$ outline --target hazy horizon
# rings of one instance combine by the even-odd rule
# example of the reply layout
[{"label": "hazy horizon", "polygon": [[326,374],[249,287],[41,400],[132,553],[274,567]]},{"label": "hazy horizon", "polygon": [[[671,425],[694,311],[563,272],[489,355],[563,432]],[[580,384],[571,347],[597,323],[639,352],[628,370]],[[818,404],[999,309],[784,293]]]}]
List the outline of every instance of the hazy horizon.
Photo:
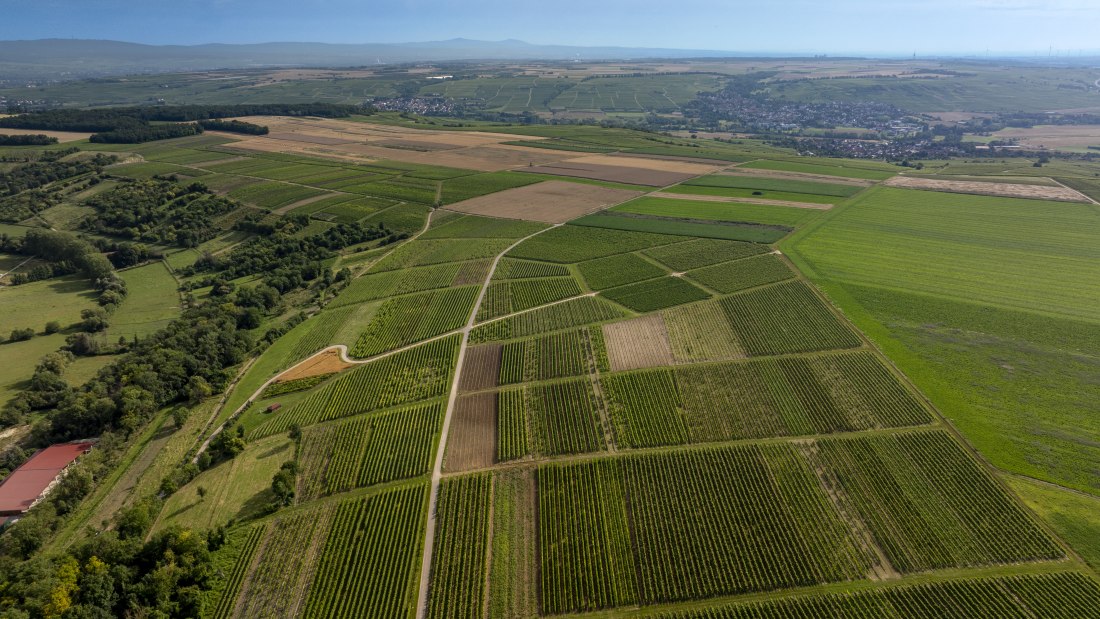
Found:
[{"label": "hazy horizon", "polygon": [[1100,24],[1100,12],[1090,0],[929,0],[912,5],[861,0],[759,2],[682,0],[670,12],[668,3],[614,0],[597,3],[563,0],[552,4],[510,3],[499,0],[473,0],[457,5],[436,0],[407,0],[369,7],[351,0],[196,0],[184,3],[157,0],[135,3],[118,0],[43,0],[9,10],[0,28],[0,40],[63,38],[113,40],[157,45],[240,44],[279,42],[343,43],[395,43],[440,41],[462,38],[485,41],[518,40],[537,45],[601,46],[717,51],[784,55],[805,54],[908,56],[988,55],[1013,56],[1080,56],[1100,53],[1094,33]]}]

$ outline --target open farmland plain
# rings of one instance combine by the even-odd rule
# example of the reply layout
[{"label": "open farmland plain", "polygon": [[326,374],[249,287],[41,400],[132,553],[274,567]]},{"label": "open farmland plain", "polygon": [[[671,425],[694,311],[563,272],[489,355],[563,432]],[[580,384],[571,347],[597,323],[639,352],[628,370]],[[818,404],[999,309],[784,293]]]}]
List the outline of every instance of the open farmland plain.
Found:
[{"label": "open farmland plain", "polygon": [[[229,388],[177,423],[167,408],[126,457],[137,468],[91,498],[99,505],[149,503],[156,533],[178,526],[225,531],[201,614],[206,617],[492,618],[585,617],[1093,617],[1100,616],[1100,584],[1076,538],[1040,518],[992,466],[1022,467],[1024,444],[1012,446],[955,407],[923,368],[898,359],[869,315],[883,314],[966,360],[979,344],[1007,351],[1025,313],[1080,325],[1078,347],[1092,346],[1095,315],[1093,204],[953,194],[881,186],[894,172],[888,166],[802,158],[763,145],[697,141],[712,155],[676,160],[646,133],[591,127],[494,127],[481,131],[427,130],[357,121],[251,117],[272,129],[266,137],[215,135],[113,149],[131,158],[107,168],[114,179],[151,178],[145,165],[237,200],[204,238],[123,274],[148,313],[121,307],[115,334],[142,337],[180,305],[248,290],[259,298],[264,273],[208,282],[196,268],[258,241],[279,221],[296,221],[295,239],[332,235],[352,225],[386,232],[326,256],[324,284],[291,288],[280,299],[293,309],[252,329],[265,343],[233,370]],[[1050,416],[1033,436],[1049,450],[1023,474],[1092,491],[1065,459],[1069,419]],[[167,492],[146,474],[199,463],[227,437],[238,437],[242,450]],[[1060,380],[1086,382],[1094,350],[1074,347]],[[77,511],[57,546],[81,538],[104,508]],[[1036,385],[1022,347],[1001,371],[1022,373],[1019,390]],[[278,504],[272,478],[292,470],[292,493]],[[919,311],[947,306],[961,322],[947,327]],[[1013,288],[989,275],[1002,268],[1029,284]],[[611,95],[593,90],[573,93],[573,105]],[[500,84],[500,106],[514,106],[517,91]],[[587,151],[533,145],[556,140]],[[640,108],[657,105],[636,91]],[[73,289],[72,308],[88,301]]]}]

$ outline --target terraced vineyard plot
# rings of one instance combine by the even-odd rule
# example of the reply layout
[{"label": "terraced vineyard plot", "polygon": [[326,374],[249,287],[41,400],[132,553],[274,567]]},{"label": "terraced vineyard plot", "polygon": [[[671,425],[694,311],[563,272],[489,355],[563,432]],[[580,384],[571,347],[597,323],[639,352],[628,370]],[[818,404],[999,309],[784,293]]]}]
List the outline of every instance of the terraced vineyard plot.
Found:
[{"label": "terraced vineyard plot", "polygon": [[314,571],[322,543],[328,533],[332,510],[323,507],[276,519],[268,529],[267,535],[237,602],[234,615],[239,617],[282,616],[296,616],[300,614],[306,593],[314,576]]},{"label": "terraced vineyard plot", "polygon": [[419,485],[340,503],[337,507],[305,608],[304,618],[406,617],[416,605],[416,586],[423,534],[423,511],[427,498],[427,485]]},{"label": "terraced vineyard plot", "polygon": [[322,386],[291,408],[273,413],[274,417],[263,423],[250,433],[249,439],[285,432],[294,424],[302,426],[388,407],[439,397],[447,393],[456,360],[459,336],[455,335],[406,350],[364,365]]},{"label": "terraced vineyard plot", "polygon": [[1060,558],[1064,553],[1033,520],[945,432],[935,431],[844,440],[818,440],[819,455],[811,454],[817,467],[824,469],[828,484],[842,488],[852,501],[893,566],[904,574],[934,569]]},{"label": "terraced vineyard plot", "polygon": [[431,619],[456,618],[479,619],[483,617],[483,602],[486,585],[485,568],[490,522],[490,502],[494,482],[489,474],[482,474],[445,480],[441,486],[438,507],[438,523],[435,535],[427,616]]},{"label": "terraced vineyard plot", "polygon": [[536,540],[534,471],[529,468],[499,471],[494,474],[493,521],[491,560],[489,583],[489,617],[532,617],[536,615],[538,568],[535,556]]},{"label": "terraced vineyard plot", "polygon": [[476,391],[496,387],[501,373],[502,346],[497,344],[468,347],[465,355],[463,368],[459,387],[460,391]]},{"label": "terraced vineyard plot", "polygon": [[354,313],[355,307],[339,307],[334,309],[323,311],[310,319],[311,324],[307,327],[305,332],[298,341],[290,355],[290,359],[302,359],[323,349],[333,343],[333,339],[341,328]]},{"label": "terraced vineyard plot", "polygon": [[616,428],[617,441],[624,446],[642,447],[659,445],[804,435],[930,424],[931,415],[872,354],[860,352],[805,358],[772,359],[713,365],[683,366],[672,369],[602,376],[609,412]]},{"label": "terraced vineyard plot", "polygon": [[538,533],[540,568],[540,609],[542,614],[557,614],[574,611],[579,612],[632,604],[638,600],[634,560],[631,544],[628,515],[622,480],[623,474],[618,461],[601,461],[563,466],[551,465],[540,467],[537,472],[538,498]]},{"label": "terraced vineyard plot", "polygon": [[733,447],[691,452],[674,452],[568,465],[548,465],[539,468],[539,539],[542,561],[542,611],[548,614],[629,604],[667,602],[863,578],[871,562],[854,543],[807,464],[787,445]]},{"label": "terraced vineyard plot", "polygon": [[604,300],[593,297],[584,297],[479,325],[470,333],[470,342],[476,343],[507,340],[560,330],[583,325],[607,321],[625,316],[625,312]]},{"label": "terraced vineyard plot", "polygon": [[822,301],[803,282],[792,282],[764,288],[725,298],[720,303],[738,339],[750,355],[777,354],[858,347],[861,343],[857,335],[828,310]]},{"label": "terraced vineyard plot", "polygon": [[742,260],[714,265],[687,272],[689,278],[721,293],[727,294],[754,287],[795,278],[795,273],[776,255],[769,254]]},{"label": "terraced vineyard plot", "polygon": [[601,290],[663,276],[666,271],[632,253],[627,253],[580,263],[578,269],[590,288],[594,290]]},{"label": "terraced vineyard plot", "polygon": [[534,339],[509,342],[503,346],[499,377],[500,384],[511,384],[581,375],[589,372],[588,351],[589,346],[587,329],[552,334]]},{"label": "terraced vineyard plot", "polygon": [[482,321],[536,307],[580,295],[581,291],[576,281],[570,277],[514,280],[495,282],[490,285],[478,314],[478,320]]},{"label": "terraced vineyard plot", "polygon": [[569,276],[569,271],[566,267],[557,264],[514,259],[505,257],[500,261],[492,279],[499,280]]},{"label": "terraced vineyard plot", "polygon": [[638,312],[648,312],[702,300],[709,298],[709,294],[681,278],[670,276],[611,289],[603,292],[607,298]]},{"label": "terraced vineyard plot", "polygon": [[306,500],[359,487],[422,475],[431,470],[433,450],[441,427],[443,404],[437,403],[377,415],[305,428],[303,432],[300,454],[301,470],[299,481],[300,495]]},{"label": "terraced vineyard plot", "polygon": [[497,454],[497,460],[503,462],[523,458],[531,453],[531,442],[528,436],[526,394],[525,390],[521,389],[503,390],[498,393],[497,424],[498,435]]},{"label": "terraced vineyard plot", "polygon": [[498,395],[495,391],[461,396],[457,399],[453,413],[451,435],[448,441],[443,467],[449,472],[459,472],[487,468],[493,465],[495,459],[497,440],[496,414],[498,405]]},{"label": "terraced vineyard plot", "polygon": [[289,205],[308,198],[325,195],[325,191],[302,186],[276,182],[260,182],[229,191],[229,197],[247,203],[265,208],[274,209]]},{"label": "terraced vineyard plot", "polygon": [[674,308],[661,313],[666,326],[674,360],[681,363],[738,359],[746,357],[746,352],[735,332],[719,302],[715,301]]},{"label": "terraced vineyard plot", "polygon": [[[604,435],[596,405],[592,384],[587,378],[565,382],[528,386],[520,390],[502,392],[499,405],[500,415],[507,416],[507,429],[501,432],[502,446],[506,440],[509,446],[500,450],[511,459],[520,456],[523,450],[519,438],[521,426],[530,425],[532,434],[530,444],[531,450],[544,455],[556,455],[604,450]],[[521,423],[517,417],[522,404],[527,421]]]},{"label": "terraced vineyard plot", "polygon": [[767,246],[761,244],[711,239],[697,239],[647,250],[644,254],[666,265],[675,271],[681,272],[715,264],[767,253],[771,251]]},{"label": "terraced vineyard plot", "polygon": [[491,258],[496,256],[513,243],[511,239],[436,239],[422,240],[418,239],[397,248],[388,256],[376,264],[373,268],[377,272],[401,269],[414,266],[421,266]]},{"label": "terraced vineyard plot", "polygon": [[479,294],[479,289],[475,285],[459,288],[452,288],[391,299],[383,304],[375,313],[371,321],[351,350],[351,356],[364,358],[458,329],[466,323]]},{"label": "terraced vineyard plot", "polygon": [[368,274],[356,279],[333,300],[330,306],[337,307],[345,305],[356,304],[397,295],[449,287],[456,277],[463,263],[418,267]]},{"label": "terraced vineyard plot", "polygon": [[886,588],[817,596],[803,596],[779,600],[727,604],[710,609],[651,615],[663,619],[747,619],[801,617],[842,617],[854,619],[875,619],[886,617],[901,619],[972,619],[978,617],[995,617],[1005,619],[1030,619],[1036,617],[1056,619],[1094,619],[1100,616],[1100,589],[1094,580],[1075,572],[986,578],[912,585],[908,584]]},{"label": "terraced vineyard plot", "polygon": [[267,533],[268,523],[264,523],[239,530],[229,535],[229,544],[236,547],[236,559],[233,563],[230,571],[225,574],[225,583],[217,603],[211,615],[212,619],[228,619],[232,613],[245,578],[262,541]]},{"label": "terraced vineyard plot", "polygon": [[563,263],[579,262],[681,241],[683,237],[641,232],[631,232],[569,225],[565,225],[549,231],[526,241],[509,252],[508,256],[513,258]]}]

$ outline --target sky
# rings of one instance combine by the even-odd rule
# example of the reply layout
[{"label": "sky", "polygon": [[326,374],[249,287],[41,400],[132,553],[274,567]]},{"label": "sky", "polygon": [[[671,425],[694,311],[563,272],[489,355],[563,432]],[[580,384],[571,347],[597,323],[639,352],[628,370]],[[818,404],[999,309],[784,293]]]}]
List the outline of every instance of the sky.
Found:
[{"label": "sky", "polygon": [[539,44],[651,47],[773,53],[929,55],[952,54],[1076,54],[1100,52],[1100,0],[696,0],[449,0],[0,0],[0,40],[51,38],[107,39],[154,44],[246,43],[285,41],[348,43],[385,43],[444,40],[458,37],[485,40],[517,39]]}]

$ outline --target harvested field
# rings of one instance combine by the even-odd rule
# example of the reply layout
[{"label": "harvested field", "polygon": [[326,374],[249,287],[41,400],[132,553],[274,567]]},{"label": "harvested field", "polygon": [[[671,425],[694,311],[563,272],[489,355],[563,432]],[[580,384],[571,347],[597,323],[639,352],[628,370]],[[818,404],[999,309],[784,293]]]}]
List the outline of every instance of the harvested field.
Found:
[{"label": "harvested field", "polygon": [[669,341],[667,329],[661,314],[654,314],[622,322],[607,324],[603,326],[604,339],[612,371],[621,371],[669,365],[673,364],[673,356]]},{"label": "harvested field", "polygon": [[1052,187],[1039,185],[930,179],[902,176],[896,176],[883,183],[889,186],[932,191],[1034,199],[1070,202],[1090,202],[1087,198],[1078,192],[1062,186]]},{"label": "harvested field", "polygon": [[1087,152],[1088,148],[1100,146],[1100,127],[1093,125],[1039,125],[1025,128],[1010,127],[999,131],[993,134],[994,138],[1000,140],[1017,140],[1019,144],[1026,148],[1076,151]]},{"label": "harvested field", "polygon": [[459,389],[463,391],[475,391],[492,388],[498,385],[503,346],[499,344],[487,344],[468,348],[466,354]]},{"label": "harvested field", "polygon": [[6,128],[0,127],[0,135],[43,135],[56,138],[59,142],[63,143],[86,139],[90,137],[91,133],[27,129]]},{"label": "harvested field", "polygon": [[834,184],[840,184],[865,187],[874,185],[875,181],[866,179],[850,178],[802,172],[796,172],[740,167],[732,167],[718,172],[718,174],[733,176],[746,176],[766,178],[787,179],[791,180],[817,182],[826,182]]},{"label": "harvested field", "polygon": [[283,382],[338,372],[354,365],[342,359],[339,349],[330,349],[321,352],[305,360],[278,376],[276,383]]},{"label": "harvested field", "polygon": [[718,166],[695,163],[677,160],[663,159],[657,159],[646,157],[637,157],[629,155],[617,154],[615,155],[592,155],[570,160],[562,163],[617,166],[621,166],[661,172],[670,172],[686,174],[696,176],[714,172],[716,167],[723,167],[730,164],[724,162]]},{"label": "harvested field", "polygon": [[471,214],[518,219],[548,223],[563,223],[605,207],[611,206],[641,196],[640,192],[560,181],[547,181],[532,185],[506,190],[460,202],[447,207],[448,209]]},{"label": "harvested field", "polygon": [[[688,163],[636,159],[629,161],[622,157],[612,157],[604,156],[597,159],[601,161],[608,160],[616,164],[590,163],[587,158],[576,159],[547,165],[539,165],[518,170],[527,172],[580,178],[646,186],[661,187],[672,185],[705,173],[710,172],[712,168]],[[648,166],[624,165],[635,161],[644,161],[651,163],[675,165],[676,167],[689,166],[703,169],[698,172],[688,172],[654,169]]]},{"label": "harvested field", "polygon": [[456,400],[453,421],[452,434],[447,442],[448,446],[444,466],[448,472],[458,472],[491,467],[495,459],[497,440],[497,430],[496,417],[498,393],[494,392],[463,396]]},{"label": "harvested field", "polygon": [[707,195],[659,192],[648,194],[652,197],[691,200],[709,202],[742,203],[789,207],[810,209],[825,210],[832,208],[833,204],[799,202],[780,200],[775,200],[731,197]]}]

